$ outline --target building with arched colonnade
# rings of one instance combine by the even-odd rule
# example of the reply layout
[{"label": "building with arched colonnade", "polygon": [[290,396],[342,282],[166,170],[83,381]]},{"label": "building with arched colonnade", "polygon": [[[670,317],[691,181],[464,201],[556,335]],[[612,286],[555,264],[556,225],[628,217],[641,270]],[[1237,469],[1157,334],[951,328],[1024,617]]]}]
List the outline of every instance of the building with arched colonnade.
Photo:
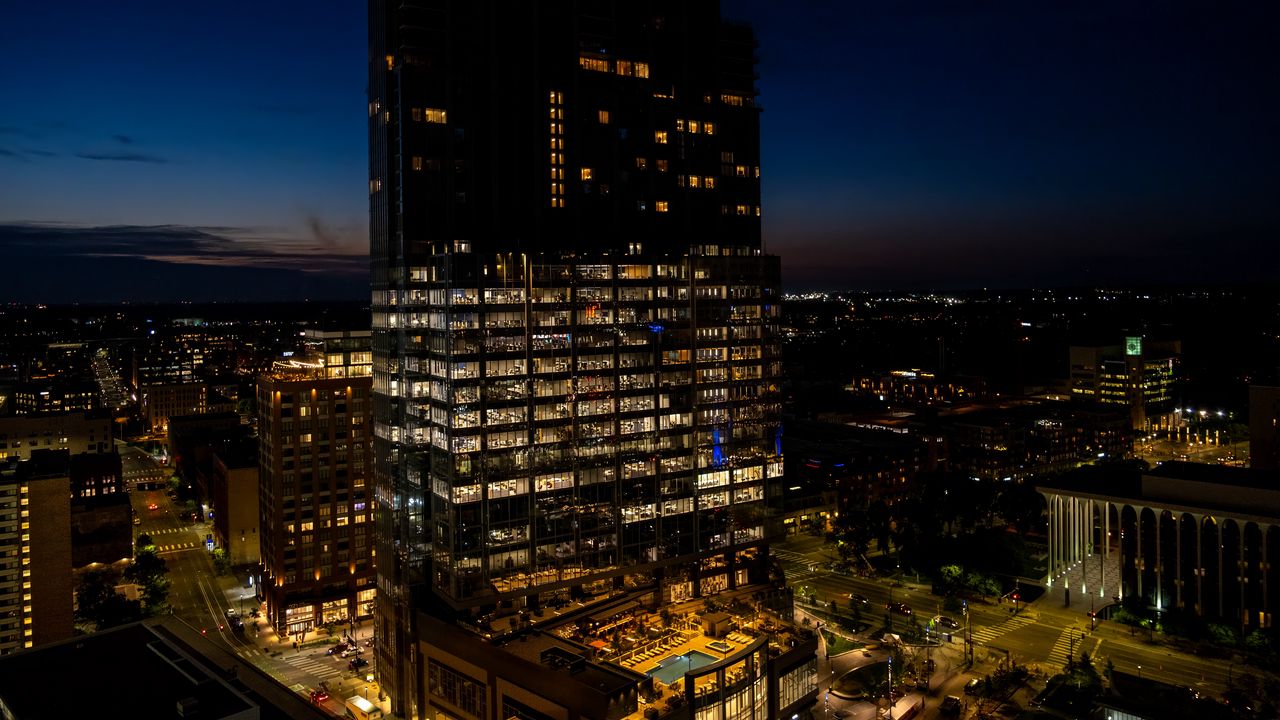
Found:
[{"label": "building with arched colonnade", "polygon": [[1280,473],[1174,461],[1145,472],[1132,471],[1052,480],[1038,488],[1048,504],[1049,592],[1072,603],[1105,605],[1114,597],[1141,596],[1158,609],[1186,608],[1209,619],[1220,619],[1244,629],[1269,628],[1280,605],[1280,495]]}]

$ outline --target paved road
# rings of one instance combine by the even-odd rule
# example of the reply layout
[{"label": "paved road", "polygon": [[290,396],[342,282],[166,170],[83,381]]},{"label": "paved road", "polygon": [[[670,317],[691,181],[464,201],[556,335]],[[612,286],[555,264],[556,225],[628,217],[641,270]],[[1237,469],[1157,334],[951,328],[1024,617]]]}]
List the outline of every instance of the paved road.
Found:
[{"label": "paved road", "polygon": [[[1123,625],[1099,622],[1092,630],[1087,615],[1058,606],[1050,592],[1015,616],[1008,604],[979,602],[969,605],[978,674],[990,672],[1005,655],[1020,664],[1038,666],[1050,675],[1061,671],[1070,655],[1078,659],[1082,652],[1088,652],[1101,669],[1109,659],[1118,670],[1141,675],[1172,684],[1193,687],[1216,698],[1226,689],[1228,674],[1243,672],[1228,661],[1199,657],[1147,639]],[[887,580],[834,574],[823,569],[823,563],[833,559],[835,553],[818,538],[798,535],[774,550],[797,595],[814,592],[824,604],[834,599],[846,613],[849,593],[856,593],[869,598],[862,615],[866,621],[883,620],[885,604],[890,601],[890,588]],[[892,601],[908,603],[923,622],[936,613],[942,599],[932,595],[927,587],[911,584],[892,589]],[[953,678],[930,697],[958,693],[964,681]],[[941,649],[944,658],[959,652],[962,647],[958,633],[954,643]]]},{"label": "paved road", "polygon": [[[206,548],[205,539],[212,529],[206,524],[181,521],[178,510],[163,490],[138,490],[131,495],[136,515],[142,520],[134,531],[149,534],[168,567],[171,586],[169,599],[175,616],[202,631],[211,641],[221,644],[262,668],[284,685],[304,695],[324,681],[331,690],[332,698],[324,706],[340,715],[343,711],[341,699],[358,693],[371,692],[376,698],[376,687],[363,682],[368,669],[356,673],[348,669],[348,660],[325,654],[327,644],[293,650],[291,643],[280,643],[265,627],[265,621],[256,621],[263,632],[254,632],[254,620],[246,615],[258,605],[254,592],[232,577],[215,575],[211,555]],[[243,632],[234,630],[227,617],[229,607],[245,618],[246,627]],[[357,629],[356,636],[364,641],[371,633],[371,627]],[[361,656],[372,661],[372,653],[367,650]],[[148,509],[154,502],[156,510]]]},{"label": "paved road", "polygon": [[138,448],[124,445],[117,446],[122,462],[122,471],[126,489],[132,491],[137,490],[140,485],[144,487],[153,487],[158,483],[162,485],[170,475],[169,468],[161,466],[144,451]]}]

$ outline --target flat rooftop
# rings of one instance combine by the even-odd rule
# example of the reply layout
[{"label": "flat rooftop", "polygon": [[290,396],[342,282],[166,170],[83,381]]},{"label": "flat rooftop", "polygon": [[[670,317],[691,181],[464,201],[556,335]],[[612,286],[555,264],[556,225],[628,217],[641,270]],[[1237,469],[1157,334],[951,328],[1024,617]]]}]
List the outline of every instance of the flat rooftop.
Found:
[{"label": "flat rooftop", "polygon": [[1267,518],[1280,520],[1280,472],[1241,468],[1219,465],[1178,461],[1163,463],[1147,471],[1123,469],[1073,473],[1044,481],[1038,488],[1047,492],[1058,491],[1070,495],[1086,496],[1192,510],[1227,513],[1250,518]]},{"label": "flat rooftop", "polygon": [[177,620],[163,619],[135,623],[0,657],[0,715],[21,719],[33,719],[117,716],[156,719],[194,717],[204,720],[321,720],[329,716],[298,694],[288,690],[250,664]]}]

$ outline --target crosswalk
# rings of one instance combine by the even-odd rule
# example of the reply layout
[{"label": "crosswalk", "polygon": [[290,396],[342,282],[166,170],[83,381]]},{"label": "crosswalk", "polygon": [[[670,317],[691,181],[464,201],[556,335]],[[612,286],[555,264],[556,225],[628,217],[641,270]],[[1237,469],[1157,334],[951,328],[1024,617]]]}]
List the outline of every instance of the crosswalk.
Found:
[{"label": "crosswalk", "polygon": [[197,548],[201,543],[193,542],[182,542],[184,543],[179,543],[159,545],[156,546],[158,553],[173,552]]},{"label": "crosswalk", "polygon": [[1074,659],[1078,660],[1083,652],[1089,651],[1091,658],[1095,655],[1100,642],[1090,643],[1084,633],[1078,628],[1067,628],[1059,636],[1048,656],[1047,663],[1064,668],[1074,653]]},{"label": "crosswalk", "polygon": [[291,655],[286,654],[283,659],[290,665],[307,673],[317,678],[325,679],[340,677],[346,666],[346,661],[342,661],[326,656],[321,657],[297,654]]},{"label": "crosswalk", "polygon": [[803,563],[811,562],[811,560],[803,555],[802,554],[791,551],[779,549],[771,549],[769,553],[776,556],[780,559],[785,560],[790,562]]},{"label": "crosswalk", "polygon": [[1034,623],[1033,619],[1026,614],[1016,615],[997,625],[982,627],[972,632],[972,637],[975,644],[984,645],[999,637],[1018,629]]},{"label": "crosswalk", "polygon": [[166,529],[163,529],[147,531],[145,534],[153,536],[181,532],[189,532],[189,528],[170,528]]}]

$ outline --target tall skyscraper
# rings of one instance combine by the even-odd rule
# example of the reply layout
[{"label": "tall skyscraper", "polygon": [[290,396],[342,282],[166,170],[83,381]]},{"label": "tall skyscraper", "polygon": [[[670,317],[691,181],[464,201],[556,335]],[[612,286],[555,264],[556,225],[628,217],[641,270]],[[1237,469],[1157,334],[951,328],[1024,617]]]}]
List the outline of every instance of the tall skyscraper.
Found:
[{"label": "tall skyscraper", "polygon": [[413,624],[417,611],[452,620],[476,617],[500,604],[532,608],[612,587],[652,587],[663,602],[713,593],[766,579],[766,502],[781,473],[778,315],[780,262],[763,251],[760,233],[759,120],[754,83],[754,39],[751,28],[721,20],[718,2],[370,0],[369,106],[371,247],[373,282],[374,461],[377,535],[379,677],[398,714],[416,718],[427,711]]}]

